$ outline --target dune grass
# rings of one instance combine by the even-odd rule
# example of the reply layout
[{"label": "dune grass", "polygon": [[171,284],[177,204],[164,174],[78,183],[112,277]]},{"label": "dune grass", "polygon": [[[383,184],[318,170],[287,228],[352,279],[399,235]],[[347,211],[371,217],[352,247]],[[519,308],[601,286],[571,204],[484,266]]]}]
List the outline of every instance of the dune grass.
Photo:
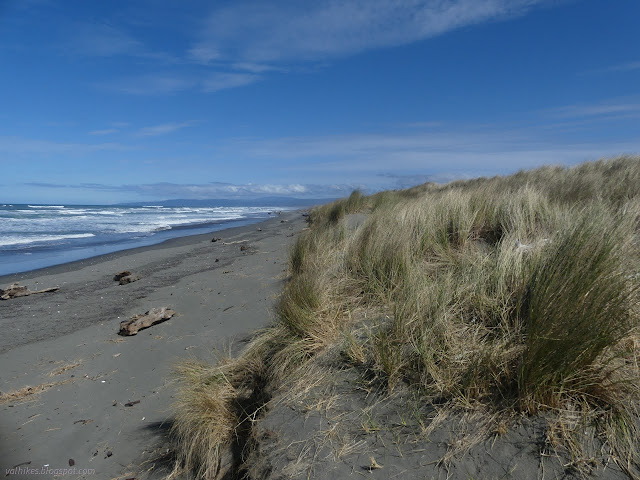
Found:
[{"label": "dune grass", "polygon": [[[299,236],[291,251],[289,280],[276,307],[277,323],[259,334],[240,357],[212,367],[182,367],[182,385],[175,427],[180,442],[182,464],[206,478],[215,477],[221,447],[228,443],[238,425],[258,415],[259,403],[248,412],[237,407],[259,388],[263,392],[286,391],[293,376],[329,347],[342,349],[344,362],[384,393],[401,386],[414,390],[426,400],[455,409],[480,409],[518,415],[546,415],[561,421],[561,412],[573,411],[589,424],[610,455],[631,476],[639,474],[640,460],[635,444],[638,435],[640,282],[640,157],[624,157],[571,167],[546,167],[509,176],[453,182],[445,185],[427,184],[403,191],[383,192],[366,197],[359,193],[311,211],[311,229]],[[582,451],[576,428],[565,423],[555,441],[570,455],[578,458]],[[367,221],[353,229],[346,220],[351,213],[367,213]],[[367,335],[353,334],[364,325]],[[504,418],[496,416],[500,428],[504,430]]]}]

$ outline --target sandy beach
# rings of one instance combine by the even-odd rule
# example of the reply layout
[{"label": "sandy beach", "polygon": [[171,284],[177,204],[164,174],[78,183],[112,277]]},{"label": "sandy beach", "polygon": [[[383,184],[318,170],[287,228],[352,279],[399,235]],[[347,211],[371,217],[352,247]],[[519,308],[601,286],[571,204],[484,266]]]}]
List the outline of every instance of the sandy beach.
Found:
[{"label": "sandy beach", "polygon": [[[0,406],[0,464],[5,475],[15,478],[32,478],[37,469],[39,478],[93,478],[97,479],[163,477],[156,460],[167,451],[167,431],[174,391],[169,381],[173,364],[182,359],[213,360],[216,350],[238,350],[251,332],[272,321],[271,307],[285,280],[289,245],[306,224],[300,212],[286,212],[265,222],[203,235],[174,239],[159,245],[130,250],[23,274],[0,277],[0,287],[17,281],[33,290],[57,286],[59,291],[0,301],[0,323],[3,333],[0,342],[0,391],[5,395]],[[155,307],[167,307],[177,312],[173,318],[128,337],[118,336],[119,322]],[[141,276],[141,280],[121,286],[112,277],[124,269]],[[17,391],[23,393],[15,397],[6,396]],[[213,236],[222,239],[212,243]]]}]

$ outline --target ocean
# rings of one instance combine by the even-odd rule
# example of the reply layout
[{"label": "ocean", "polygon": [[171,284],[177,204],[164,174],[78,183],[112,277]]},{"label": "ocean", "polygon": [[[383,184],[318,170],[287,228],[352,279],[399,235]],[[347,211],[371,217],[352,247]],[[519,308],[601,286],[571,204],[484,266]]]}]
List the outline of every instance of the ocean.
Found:
[{"label": "ocean", "polygon": [[137,206],[40,205],[0,204],[0,275],[12,274],[60,264],[126,249],[156,244],[171,238],[210,232],[226,228],[254,223],[264,219],[277,210],[289,210],[295,207],[251,206],[225,207],[181,207],[157,205]]}]

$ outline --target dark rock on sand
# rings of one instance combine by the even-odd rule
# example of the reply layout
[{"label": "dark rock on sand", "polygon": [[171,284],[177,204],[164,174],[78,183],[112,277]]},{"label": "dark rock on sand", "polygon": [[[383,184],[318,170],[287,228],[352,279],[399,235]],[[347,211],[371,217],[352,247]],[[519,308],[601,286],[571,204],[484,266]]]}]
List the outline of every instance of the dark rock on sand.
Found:
[{"label": "dark rock on sand", "polygon": [[121,278],[132,275],[132,272],[125,270],[126,271],[122,271],[116,274],[113,278],[114,281],[119,281]]},{"label": "dark rock on sand", "polygon": [[134,282],[140,279],[141,278],[139,275],[135,275],[131,272],[127,270],[118,273],[113,277],[114,281],[119,281],[119,285],[123,285]]},{"label": "dark rock on sand", "polygon": [[119,284],[122,285],[128,284],[137,281],[141,279],[141,276],[137,275],[129,275],[123,277],[119,279]]}]

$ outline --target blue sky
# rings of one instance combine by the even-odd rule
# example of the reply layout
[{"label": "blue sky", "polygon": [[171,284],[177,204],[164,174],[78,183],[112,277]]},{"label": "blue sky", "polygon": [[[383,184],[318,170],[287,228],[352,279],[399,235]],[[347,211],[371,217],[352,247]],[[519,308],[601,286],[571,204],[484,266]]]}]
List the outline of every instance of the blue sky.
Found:
[{"label": "blue sky", "polygon": [[270,196],[331,197],[346,195],[355,187],[369,191],[481,175],[503,174],[544,164],[567,164],[640,151],[640,44],[637,33],[640,4],[637,0],[444,0],[188,1],[136,0],[130,1],[0,0],[0,162],[0,203],[110,203],[150,199]]}]

